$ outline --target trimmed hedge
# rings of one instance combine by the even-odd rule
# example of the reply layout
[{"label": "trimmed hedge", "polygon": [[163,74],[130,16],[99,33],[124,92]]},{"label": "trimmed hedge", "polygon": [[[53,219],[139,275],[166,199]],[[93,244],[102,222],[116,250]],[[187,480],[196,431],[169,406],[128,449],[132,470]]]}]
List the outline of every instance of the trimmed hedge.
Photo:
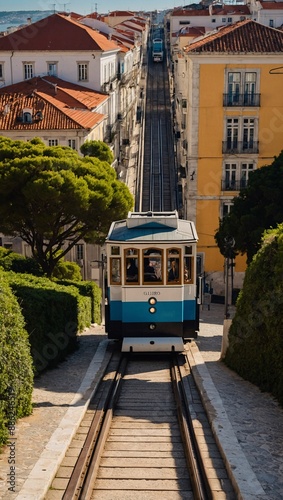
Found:
[{"label": "trimmed hedge", "polygon": [[91,301],[92,309],[91,322],[99,324],[101,323],[101,306],[102,292],[100,287],[95,282],[89,281],[82,281],[60,280],[56,280],[57,283],[66,286],[75,286],[79,291],[82,296],[90,297]]},{"label": "trimmed hedge", "polygon": [[283,406],[283,275],[283,224],[280,224],[277,229],[267,231],[264,236],[262,246],[247,269],[243,286],[237,301],[236,313],[229,331],[229,345],[224,362],[244,378],[257,385],[261,390],[270,392]]},{"label": "trimmed hedge", "polygon": [[25,257],[8,249],[6,249],[0,246],[0,266],[2,266],[4,270],[9,271],[13,271],[17,273],[26,273],[31,274],[37,276],[42,276],[43,273],[39,265],[34,258],[30,257]]},{"label": "trimmed hedge", "polygon": [[31,346],[31,351],[34,362],[36,373],[40,372],[48,367],[52,367],[65,358],[67,354],[74,351],[77,347],[77,332],[81,331],[86,327],[90,325],[92,316],[91,301],[90,297],[82,296],[76,287],[60,285],[48,279],[25,274],[18,274],[10,272],[6,273],[8,282],[20,305],[25,320]]},{"label": "trimmed hedge", "polygon": [[28,415],[32,412],[32,406],[31,402],[33,386],[33,377],[32,360],[28,338],[28,335],[24,327],[24,320],[18,303],[6,281],[6,277],[3,272],[0,272],[0,445],[4,444],[9,436],[9,432],[12,437],[13,426],[18,418]]}]

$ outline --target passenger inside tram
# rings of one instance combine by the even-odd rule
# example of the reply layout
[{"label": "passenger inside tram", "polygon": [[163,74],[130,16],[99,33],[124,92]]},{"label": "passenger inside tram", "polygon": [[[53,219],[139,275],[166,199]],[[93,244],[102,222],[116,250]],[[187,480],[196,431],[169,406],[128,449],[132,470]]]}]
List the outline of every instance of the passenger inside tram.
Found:
[{"label": "passenger inside tram", "polygon": [[127,273],[127,281],[137,282],[138,280],[138,268],[135,262],[135,259],[131,259],[128,267],[127,268],[126,275]]},{"label": "passenger inside tram", "polygon": [[145,258],[144,261],[144,281],[155,281],[157,278],[155,271],[155,269],[151,264],[149,258]]},{"label": "passenger inside tram", "polygon": [[170,268],[168,274],[168,281],[171,281],[178,280],[179,276],[178,267],[176,260],[177,259],[171,259],[170,262]]}]

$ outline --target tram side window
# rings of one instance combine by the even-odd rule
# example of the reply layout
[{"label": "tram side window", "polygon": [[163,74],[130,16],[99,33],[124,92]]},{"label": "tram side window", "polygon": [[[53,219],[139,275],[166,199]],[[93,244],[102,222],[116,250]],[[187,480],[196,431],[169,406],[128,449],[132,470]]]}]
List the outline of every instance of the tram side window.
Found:
[{"label": "tram side window", "polygon": [[163,254],[162,250],[154,248],[150,248],[143,251],[143,272],[144,282],[162,282],[162,258]]},{"label": "tram side window", "polygon": [[134,284],[139,283],[139,253],[137,249],[132,248],[130,249],[126,249],[125,252],[125,256],[126,274],[125,272],[126,280],[126,284],[136,283]]},{"label": "tram side window", "polygon": [[193,264],[192,247],[188,246],[190,247],[185,247],[184,266],[184,283],[186,284],[190,283],[189,284],[193,283]]},{"label": "tram side window", "polygon": [[120,251],[120,247],[118,246],[112,246],[111,248],[110,269],[110,283],[113,284],[117,284],[117,285],[121,284],[121,264]]},{"label": "tram side window", "polygon": [[172,284],[175,283],[180,283],[180,250],[178,249],[169,249],[167,255],[167,282]]}]

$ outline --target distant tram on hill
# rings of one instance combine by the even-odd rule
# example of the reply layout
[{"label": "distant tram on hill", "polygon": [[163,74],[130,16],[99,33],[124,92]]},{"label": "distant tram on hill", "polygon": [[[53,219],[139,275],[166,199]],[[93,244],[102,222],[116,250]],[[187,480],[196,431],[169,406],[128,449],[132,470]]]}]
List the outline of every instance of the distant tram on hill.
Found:
[{"label": "distant tram on hill", "polygon": [[164,57],[164,55],[163,40],[160,38],[155,38],[152,43],[152,58],[154,62],[162,62]]}]

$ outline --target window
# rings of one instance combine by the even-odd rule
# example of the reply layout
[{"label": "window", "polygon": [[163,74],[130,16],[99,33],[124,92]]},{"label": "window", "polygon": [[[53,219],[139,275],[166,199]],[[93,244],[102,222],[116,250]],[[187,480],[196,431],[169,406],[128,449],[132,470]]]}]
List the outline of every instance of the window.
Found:
[{"label": "window", "polygon": [[226,22],[226,18],[222,18],[222,22]]},{"label": "window", "polygon": [[30,112],[24,112],[23,115],[23,123],[31,123],[33,122],[32,115]]},{"label": "window", "polygon": [[162,260],[163,254],[162,250],[155,248],[149,248],[143,251],[143,279],[144,283],[157,281],[162,282],[162,274],[163,273],[162,266]]},{"label": "window", "polygon": [[76,140],[74,139],[69,139],[68,142],[68,146],[73,149],[76,150]]},{"label": "window", "polygon": [[180,249],[172,248],[167,251],[167,283],[170,284],[179,284],[180,282],[181,269],[180,268]]},{"label": "window", "polygon": [[56,146],[58,146],[58,139],[49,139],[48,142],[49,147]]},{"label": "window", "polygon": [[224,142],[223,153],[258,153],[258,142],[256,139],[257,128],[256,130],[257,123],[255,118],[242,117],[238,118],[226,118],[226,142]]},{"label": "window", "polygon": [[248,150],[253,148],[254,140],[254,130],[255,120],[252,118],[244,118],[243,123],[243,150]]},{"label": "window", "polygon": [[184,261],[184,284],[192,284],[194,275],[193,270],[194,269],[193,262],[192,247],[190,246],[186,246],[185,248]]},{"label": "window", "polygon": [[2,63],[0,63],[0,80],[3,80],[4,78],[4,64]]},{"label": "window", "polygon": [[34,64],[32,63],[24,63],[24,79],[27,80],[33,78],[34,74]]},{"label": "window", "polygon": [[188,20],[186,21],[179,21],[179,25],[189,25],[190,23],[190,21]]},{"label": "window", "polygon": [[257,83],[259,79],[257,72],[251,71],[239,70],[241,71],[228,71],[226,80],[226,84],[227,94],[225,94],[224,105],[227,106],[259,106],[259,95],[257,92]]},{"label": "window", "polygon": [[227,121],[227,131],[226,129],[227,137],[227,148],[230,149],[237,149],[238,145],[239,127],[239,119],[237,118],[228,118]]},{"label": "window", "polygon": [[270,19],[269,21],[269,25],[270,27],[274,27],[274,20]]},{"label": "window", "polygon": [[232,23],[232,18],[230,17],[228,17],[227,21],[229,22],[227,23]]},{"label": "window", "polygon": [[214,18],[210,21],[213,23],[217,22],[216,21],[216,19]]},{"label": "window", "polygon": [[255,167],[253,163],[243,163],[241,164],[240,179],[240,188],[246,188],[250,173],[254,171]]},{"label": "window", "polygon": [[81,81],[87,81],[88,79],[88,64],[86,63],[79,63],[78,66],[78,80]]},{"label": "window", "polygon": [[48,75],[51,76],[57,76],[57,63],[55,62],[50,62],[47,64],[48,70]]},{"label": "window", "polygon": [[110,283],[113,284],[120,285],[121,283],[121,266],[120,247],[118,246],[113,246],[111,247],[110,266]]},{"label": "window", "polygon": [[139,282],[139,250],[134,248],[130,248],[125,250],[125,280],[127,284],[138,284]]},{"label": "window", "polygon": [[80,261],[84,259],[84,245],[82,244],[77,244],[75,245],[76,259],[78,261]]},{"label": "window", "polygon": [[222,203],[221,210],[221,218],[222,218],[229,214],[232,206],[233,206],[233,202],[231,201],[226,201]]},{"label": "window", "polygon": [[249,177],[250,173],[255,170],[255,165],[253,162],[247,163],[249,162],[243,162],[238,161],[234,162],[225,162],[224,167],[224,180],[222,184],[222,190],[227,191],[238,191],[241,189],[246,187]]}]

